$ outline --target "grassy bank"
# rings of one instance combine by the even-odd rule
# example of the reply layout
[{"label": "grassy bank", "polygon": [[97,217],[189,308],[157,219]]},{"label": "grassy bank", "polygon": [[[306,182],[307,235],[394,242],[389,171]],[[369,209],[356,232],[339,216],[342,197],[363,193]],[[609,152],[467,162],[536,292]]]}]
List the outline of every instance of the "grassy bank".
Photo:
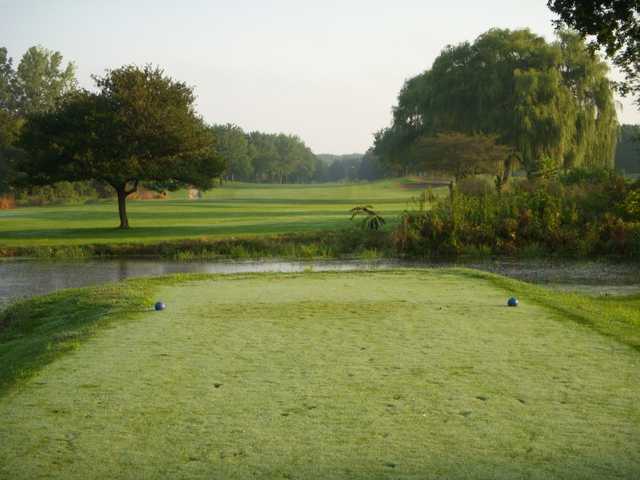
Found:
[{"label": "grassy bank", "polygon": [[[0,401],[0,477],[21,479],[42,476],[80,478],[130,478],[133,472],[146,478],[540,478],[633,478],[640,473],[640,455],[627,447],[640,442],[638,297],[607,299],[560,294],[498,276],[466,270],[439,270],[365,273],[312,273],[289,275],[189,276],[129,282],[107,287],[69,291],[15,305],[2,314],[0,364],[23,374],[6,383]],[[55,344],[56,338],[73,337],[73,346],[50,356],[46,348],[29,355],[14,355],[38,336]],[[169,308],[161,313],[147,311],[154,298],[162,298]],[[521,307],[511,310],[503,304],[512,293],[520,297]],[[80,335],[66,334],[84,328]]]},{"label": "grassy bank", "polygon": [[65,290],[49,295],[17,302],[0,313],[0,391],[4,391],[21,380],[29,378],[44,365],[77,348],[87,339],[116,320],[121,323],[125,319],[149,307],[151,287],[153,280],[138,280],[134,283],[126,282],[99,287]]},{"label": "grassy bank", "polygon": [[392,248],[391,239],[387,231],[373,232],[366,232],[353,225],[348,225],[345,229],[334,231],[322,231],[273,235],[232,237],[215,239],[208,238],[154,242],[149,243],[135,242],[102,243],[81,245],[56,245],[48,246],[36,245],[5,247],[0,247],[0,257],[28,257],[44,259],[77,259],[101,257],[159,257],[179,260],[254,259],[274,258],[291,259],[364,258],[393,257],[395,253]]},{"label": "grassy bank", "polygon": [[33,250],[51,248],[71,252],[73,247],[93,245],[114,246],[113,251],[118,251],[118,246],[128,244],[149,245],[186,240],[227,240],[231,238],[249,238],[342,230],[350,225],[349,211],[354,205],[371,204],[391,221],[401,213],[419,191],[407,187],[407,180],[390,180],[364,184],[278,185],[229,184],[206,193],[202,200],[187,200],[185,192],[175,192],[168,200],[128,201],[128,207],[131,229],[123,232],[117,229],[117,207],[114,201],[102,201],[91,204],[24,208],[0,211],[0,251],[9,254],[16,250]]}]

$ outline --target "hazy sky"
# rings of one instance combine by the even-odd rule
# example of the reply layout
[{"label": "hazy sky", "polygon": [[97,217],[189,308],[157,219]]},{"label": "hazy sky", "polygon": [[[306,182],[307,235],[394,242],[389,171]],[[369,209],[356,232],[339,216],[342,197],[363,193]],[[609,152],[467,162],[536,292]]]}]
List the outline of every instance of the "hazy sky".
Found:
[{"label": "hazy sky", "polygon": [[[195,87],[199,111],[209,123],[236,123],[244,129],[298,134],[316,153],[363,152],[372,142],[372,134],[390,123],[390,113],[404,80],[428,68],[444,45],[472,40],[491,27],[512,28],[526,27],[548,38],[552,37],[551,15],[544,0],[473,0],[449,2],[424,0],[364,1],[237,0],[233,1],[197,0],[170,1],[72,0],[0,0],[1,35],[0,46],[6,46],[16,63],[28,47],[38,44],[61,52],[65,58],[76,63],[80,85],[92,87],[90,75],[128,63],[161,65],[168,74]],[[622,122],[640,123],[640,115],[630,101],[623,101],[619,117]]]}]

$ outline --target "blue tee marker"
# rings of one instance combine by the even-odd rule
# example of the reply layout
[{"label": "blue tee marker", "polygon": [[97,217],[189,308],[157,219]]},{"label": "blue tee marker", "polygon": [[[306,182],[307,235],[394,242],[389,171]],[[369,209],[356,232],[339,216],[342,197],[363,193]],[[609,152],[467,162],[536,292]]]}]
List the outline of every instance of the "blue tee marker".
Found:
[{"label": "blue tee marker", "polygon": [[510,307],[517,307],[519,304],[518,298],[512,297],[508,299],[507,305]]},{"label": "blue tee marker", "polygon": [[163,302],[159,301],[155,303],[155,307],[154,307],[156,311],[160,311],[165,309],[166,307],[166,306]]}]

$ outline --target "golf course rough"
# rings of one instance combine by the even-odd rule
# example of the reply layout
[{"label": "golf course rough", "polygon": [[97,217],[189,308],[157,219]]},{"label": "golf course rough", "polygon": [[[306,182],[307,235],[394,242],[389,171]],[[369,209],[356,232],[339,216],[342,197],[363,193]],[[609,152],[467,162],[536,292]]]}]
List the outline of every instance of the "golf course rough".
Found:
[{"label": "golf course rough", "polygon": [[424,271],[221,276],[169,282],[154,293],[172,307],[159,315],[151,308],[120,324],[117,320],[0,397],[0,478],[22,479],[45,478],[182,478],[223,479],[270,478],[332,479],[429,478],[640,479],[640,353],[629,346],[570,320],[516,292],[522,301],[518,309],[505,306],[507,292],[491,282],[460,271]]}]

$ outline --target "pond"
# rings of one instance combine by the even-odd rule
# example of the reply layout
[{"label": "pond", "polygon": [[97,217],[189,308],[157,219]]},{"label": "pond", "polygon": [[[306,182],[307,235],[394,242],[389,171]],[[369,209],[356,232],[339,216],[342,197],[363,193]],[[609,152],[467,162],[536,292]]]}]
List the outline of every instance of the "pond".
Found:
[{"label": "pond", "polygon": [[195,261],[187,262],[157,259],[124,259],[77,261],[54,261],[26,259],[7,259],[0,261],[0,306],[16,299],[49,293],[60,289],[95,285],[129,278],[155,276],[177,273],[212,273],[223,274],[265,272],[339,271],[378,270],[409,268],[438,268],[460,266],[498,273],[518,279],[570,291],[577,291],[592,295],[626,295],[640,292],[640,264],[602,261],[536,260],[520,260],[512,259],[448,262],[409,262],[397,260],[366,261],[362,260],[312,261],[307,262],[270,260],[262,261]]}]

